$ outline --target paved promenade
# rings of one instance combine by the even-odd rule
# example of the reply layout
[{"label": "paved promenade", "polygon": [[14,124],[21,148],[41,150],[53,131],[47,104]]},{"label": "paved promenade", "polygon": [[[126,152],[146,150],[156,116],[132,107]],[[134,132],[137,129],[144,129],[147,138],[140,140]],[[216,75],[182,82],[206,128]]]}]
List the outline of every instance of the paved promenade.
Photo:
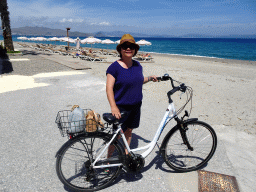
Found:
[{"label": "paved promenade", "polygon": [[[0,98],[1,102],[0,107],[1,118],[0,125],[1,130],[0,149],[0,191],[12,192],[17,191],[32,192],[36,191],[63,192],[67,190],[57,177],[55,170],[55,154],[68,138],[61,137],[54,120],[59,110],[70,109],[75,103],[84,108],[91,108],[101,114],[110,110],[105,91],[105,80],[92,72],[93,69],[77,70],[70,68],[70,62],[81,62],[77,60],[65,59],[65,56],[53,56],[47,55],[27,49],[22,56],[11,57],[14,69],[13,73],[4,75],[0,80],[0,84],[9,81],[10,89],[7,84],[1,86]],[[233,131],[224,126],[218,126],[212,125],[218,134],[218,148],[213,158],[203,170],[235,176],[242,192],[253,192],[256,187],[256,169],[255,165],[256,151],[255,135],[249,135],[245,132]],[[121,191],[164,192],[189,192],[197,192],[198,185],[197,172],[186,173],[182,174],[173,172],[164,162],[156,145],[154,150],[145,161],[145,168],[139,174],[130,174],[122,173],[115,183],[104,191],[117,192]],[[132,147],[143,146],[151,140],[166,109],[167,103],[152,104],[146,97],[143,102],[141,125],[134,133]],[[167,131],[168,127],[161,136],[160,143]],[[95,66],[101,65],[97,62]]]}]

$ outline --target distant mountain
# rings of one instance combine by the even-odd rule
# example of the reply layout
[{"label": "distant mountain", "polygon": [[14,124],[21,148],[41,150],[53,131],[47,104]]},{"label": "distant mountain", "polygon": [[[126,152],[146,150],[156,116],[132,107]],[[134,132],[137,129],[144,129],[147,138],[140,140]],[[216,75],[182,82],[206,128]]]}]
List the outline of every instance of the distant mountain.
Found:
[{"label": "distant mountain", "polygon": [[[67,35],[67,31],[66,30],[58,29],[54,29],[43,27],[30,27],[26,26],[28,27],[12,28],[12,33],[13,35],[30,36],[65,36]],[[123,33],[124,34],[126,33],[122,31],[118,31],[106,32],[100,31],[95,33],[91,33],[75,32],[69,31],[69,36],[85,37],[91,36],[100,37],[122,37]],[[152,37],[149,35],[137,33],[134,33],[130,32],[134,37]]]},{"label": "distant mountain", "polygon": [[209,35],[197,34],[185,34],[187,35],[181,35],[176,37],[179,38],[217,38]]},{"label": "distant mountain", "polygon": [[96,35],[94,36],[99,37],[121,37],[125,34],[128,33],[132,35],[134,37],[154,37],[151,35],[143,34],[139,33],[129,32],[118,31],[106,32],[101,31],[94,34]]},{"label": "distant mountain", "polygon": [[217,36],[211,35],[195,34],[185,34],[187,35],[177,36],[177,38],[235,38],[250,39],[255,39],[256,37],[256,35],[231,35],[219,36],[221,35]]},{"label": "distant mountain", "polygon": [[251,34],[253,35],[236,35],[222,36],[216,38],[236,38],[241,39],[239,38],[244,39],[256,39],[256,33],[255,35]]},{"label": "distant mountain", "polygon": [[[15,35],[32,36],[67,36],[67,31],[65,30],[58,29],[54,29],[43,27],[21,27],[19,28],[12,28],[12,34]],[[69,36],[73,36],[82,37],[91,36],[92,34],[90,33],[74,32],[69,31]]]},{"label": "distant mountain", "polygon": [[[76,37],[86,37],[90,36],[101,37],[122,37],[122,35],[126,33],[130,33],[132,35],[136,38],[151,38],[149,37],[156,38],[237,38],[252,39],[256,39],[256,34],[244,35],[234,35],[218,36],[199,34],[195,34],[177,35],[177,36],[165,34],[166,35],[150,35],[139,33],[130,32],[116,31],[108,32],[100,31],[95,33],[91,33],[75,32],[69,31],[69,36]],[[68,35],[66,30],[58,29],[54,29],[43,27],[22,27],[18,28],[12,28],[12,34],[14,35],[29,36],[64,36]]]}]

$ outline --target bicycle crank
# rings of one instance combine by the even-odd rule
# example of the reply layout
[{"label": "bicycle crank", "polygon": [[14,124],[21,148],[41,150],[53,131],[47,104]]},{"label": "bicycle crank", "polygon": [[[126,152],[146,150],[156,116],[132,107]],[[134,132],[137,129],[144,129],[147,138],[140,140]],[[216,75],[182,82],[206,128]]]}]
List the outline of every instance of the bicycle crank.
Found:
[{"label": "bicycle crank", "polygon": [[144,166],[145,162],[144,158],[139,154],[130,154],[126,156],[126,165],[127,171],[132,172],[137,172],[141,170]]}]

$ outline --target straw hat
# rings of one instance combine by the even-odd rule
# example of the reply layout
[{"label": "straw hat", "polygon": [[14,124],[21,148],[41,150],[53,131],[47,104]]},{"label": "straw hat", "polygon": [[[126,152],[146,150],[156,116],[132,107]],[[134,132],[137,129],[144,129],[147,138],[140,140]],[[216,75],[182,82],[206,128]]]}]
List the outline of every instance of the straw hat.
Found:
[{"label": "straw hat", "polygon": [[138,44],[137,45],[132,35],[128,34],[124,34],[121,39],[119,44],[117,45],[116,49],[119,53],[121,50],[121,45],[126,42],[129,42],[134,44],[135,46],[136,44],[136,51],[138,51],[140,47]]}]

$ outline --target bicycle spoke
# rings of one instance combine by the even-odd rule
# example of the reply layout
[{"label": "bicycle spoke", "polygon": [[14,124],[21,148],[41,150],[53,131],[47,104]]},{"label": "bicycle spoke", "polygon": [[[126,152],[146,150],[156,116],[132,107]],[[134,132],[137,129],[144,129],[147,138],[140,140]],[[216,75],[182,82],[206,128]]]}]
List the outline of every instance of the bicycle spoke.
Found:
[{"label": "bicycle spoke", "polygon": [[187,140],[192,148],[193,149],[189,149],[187,145],[185,145],[182,138],[181,133],[178,128],[172,133],[166,142],[165,147],[165,159],[167,164],[172,168],[179,171],[185,171],[194,170],[200,167],[208,161],[213,154],[216,148],[216,137],[213,137],[212,132],[212,128],[207,127],[204,123],[193,123],[187,124],[187,129],[185,132]]},{"label": "bicycle spoke", "polygon": [[[70,145],[64,146],[66,147],[57,158],[57,162],[56,166],[58,175],[61,181],[71,189],[76,191],[76,187],[87,189],[91,189],[96,190],[103,188],[109,184],[120,172],[121,168],[120,166],[114,166],[108,167],[108,172],[104,172],[106,168],[97,168],[93,169],[92,164],[98,154],[96,149],[100,148],[104,149],[105,143],[104,137],[95,135],[97,136],[86,137],[86,136],[72,140],[70,141]],[[122,158],[123,156],[122,152],[119,146],[113,143],[114,151],[113,155],[109,158],[107,158],[107,150],[103,153],[99,161],[98,160],[99,165],[98,166],[117,163],[122,164],[123,162]]]}]

